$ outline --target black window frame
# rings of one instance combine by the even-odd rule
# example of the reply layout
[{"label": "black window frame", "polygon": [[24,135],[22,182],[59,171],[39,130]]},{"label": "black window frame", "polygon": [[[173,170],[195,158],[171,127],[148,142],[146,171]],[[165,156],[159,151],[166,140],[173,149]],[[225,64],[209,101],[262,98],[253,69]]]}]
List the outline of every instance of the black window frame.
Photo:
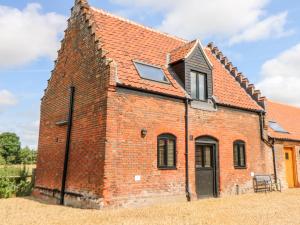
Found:
[{"label": "black window frame", "polygon": [[[169,170],[173,169],[177,169],[176,165],[177,163],[177,139],[175,135],[167,133],[166,133],[159,135],[157,138],[157,165],[158,169],[162,169],[165,170],[169,169]],[[173,153],[174,161],[172,166],[168,166],[168,144],[165,145],[164,150],[164,165],[160,165],[160,155],[159,144],[160,140],[164,140],[166,141],[170,140],[174,141],[174,151]]]},{"label": "black window frame", "polygon": [[[190,77],[191,77],[193,72],[194,73],[196,74],[196,98],[193,97],[191,92],[192,99],[193,98],[195,100],[206,102],[207,102],[208,98],[208,77],[206,73],[201,72],[193,70],[190,71]],[[199,76],[202,75],[203,75],[205,79],[204,80],[204,99],[200,99],[199,92]],[[192,89],[192,85],[193,85],[191,82],[191,91]],[[191,78],[190,80],[192,80]]]},{"label": "black window frame", "polygon": [[[237,169],[245,169],[247,168],[246,153],[246,144],[245,142],[241,140],[236,140],[238,141],[234,141],[233,146],[233,160],[234,168]],[[241,151],[240,146],[243,146],[244,155],[243,153],[244,159],[244,165],[241,164]],[[238,162],[236,162],[235,157],[235,151],[237,145],[237,152],[238,158]]]}]

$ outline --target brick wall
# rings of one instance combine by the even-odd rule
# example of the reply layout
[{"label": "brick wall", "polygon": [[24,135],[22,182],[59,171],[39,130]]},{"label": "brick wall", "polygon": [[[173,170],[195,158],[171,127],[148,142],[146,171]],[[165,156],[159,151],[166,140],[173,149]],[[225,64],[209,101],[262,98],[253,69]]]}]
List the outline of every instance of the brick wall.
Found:
[{"label": "brick wall", "polygon": [[[122,89],[117,89],[117,92],[109,92],[107,128],[107,150],[105,166],[105,198],[108,204],[112,204],[116,201],[125,201],[132,198],[145,197],[163,195],[184,196],[185,192],[185,123],[184,119],[185,109],[183,101]],[[260,137],[259,116],[255,113],[220,107],[217,112],[206,111],[190,108],[189,118],[190,122],[189,133],[194,136],[194,140],[189,140],[189,170],[190,186],[194,199],[195,195],[195,138],[202,135],[209,135],[219,140],[220,178],[220,190],[222,195],[236,193],[236,185],[239,185],[240,192],[252,191],[252,181],[251,172],[258,173],[264,173],[270,165],[266,165],[265,158],[270,156],[271,152],[265,153]],[[158,170],[157,165],[157,136],[163,133],[171,133],[177,137],[177,170]],[[233,143],[236,139],[246,141],[247,161],[247,169],[234,169],[233,162]],[[148,132],[145,138],[141,138],[141,131],[144,127]],[[141,181],[135,181],[135,175],[141,175]]]},{"label": "brick wall", "polygon": [[[195,138],[206,135],[211,136],[218,140],[219,148],[220,191],[221,195],[232,194],[236,193],[236,185],[238,185],[240,193],[252,190],[252,181],[251,172],[258,173],[264,173],[267,166],[265,163],[265,151],[263,150],[260,136],[259,117],[256,113],[241,111],[241,110],[219,107],[217,112],[212,112],[195,109],[190,109],[190,134]],[[247,169],[235,169],[233,163],[233,142],[237,140],[243,140],[246,144],[246,155]],[[190,156],[191,185],[192,192],[195,193],[195,177],[193,174],[195,170],[194,164],[195,143],[192,141],[189,142]]]},{"label": "brick wall", "polygon": [[[176,196],[185,196],[185,165],[184,154],[185,150],[184,145],[185,135],[184,120],[185,110],[183,102],[163,97],[159,97],[139,92],[135,92],[123,89],[118,89],[118,92],[109,92],[107,127],[107,143],[105,167],[105,198],[108,204],[130,200],[130,197],[150,197],[171,195]],[[177,137],[177,170],[157,170],[157,136],[163,133],[171,133]],[[146,138],[141,137],[141,130],[146,128],[147,132]],[[141,176],[141,181],[135,181],[135,175]]]},{"label": "brick wall", "polygon": [[57,126],[55,122],[67,119],[69,103],[69,87],[74,85],[75,89],[74,111],[69,163],[66,186],[67,191],[78,193],[92,197],[102,197],[103,184],[105,148],[106,115],[107,91],[111,69],[106,60],[97,49],[97,45],[90,27],[78,4],[72,11],[72,16],[69,23],[56,64],[41,104],[41,113],[36,180],[36,186],[60,190],[63,169],[66,140],[67,126]]}]

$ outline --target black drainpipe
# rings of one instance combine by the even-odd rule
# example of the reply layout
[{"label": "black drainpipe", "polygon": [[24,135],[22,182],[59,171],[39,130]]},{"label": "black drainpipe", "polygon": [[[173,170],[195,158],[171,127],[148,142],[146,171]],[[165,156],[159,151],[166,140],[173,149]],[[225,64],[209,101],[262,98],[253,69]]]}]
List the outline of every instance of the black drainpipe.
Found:
[{"label": "black drainpipe", "polygon": [[68,168],[69,154],[70,148],[71,134],[73,117],[74,99],[75,87],[71,86],[70,89],[70,95],[69,110],[68,121],[67,126],[68,124],[67,130],[66,145],[65,150],[65,154],[63,172],[61,189],[60,204],[63,205],[64,205],[65,188],[66,182],[67,172]]},{"label": "black drainpipe", "polygon": [[272,144],[272,151],[273,161],[274,175],[275,181],[277,181],[277,175],[276,162],[275,149],[274,145],[275,143],[275,139],[273,139]]},{"label": "black drainpipe", "polygon": [[273,140],[271,142],[265,139],[264,136],[263,130],[264,128],[263,121],[263,117],[265,113],[266,112],[262,111],[259,113],[260,119],[260,128],[261,138],[264,142],[265,143],[270,147],[271,147],[272,151],[273,166],[274,174],[275,181],[277,181],[277,175],[276,162],[275,149],[274,147],[275,139],[271,139]]},{"label": "black drainpipe", "polygon": [[189,145],[189,135],[188,131],[189,125],[189,119],[188,115],[189,115],[188,111],[189,105],[189,99],[186,99],[185,102],[185,135],[186,133],[185,140],[185,156],[186,166],[185,164],[186,170],[186,189],[186,195],[187,201],[190,201],[191,199],[189,184],[189,171],[188,167],[189,165],[188,161],[189,151],[188,147]]}]

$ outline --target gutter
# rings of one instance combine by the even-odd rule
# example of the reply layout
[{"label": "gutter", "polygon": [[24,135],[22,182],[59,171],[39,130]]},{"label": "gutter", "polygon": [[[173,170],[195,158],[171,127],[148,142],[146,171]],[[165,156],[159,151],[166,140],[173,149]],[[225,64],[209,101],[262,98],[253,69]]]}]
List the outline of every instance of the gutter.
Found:
[{"label": "gutter", "polygon": [[65,191],[66,182],[68,166],[69,158],[70,147],[71,137],[72,124],[73,120],[73,116],[74,100],[75,88],[76,87],[72,86],[70,88],[70,95],[69,112],[67,126],[68,124],[67,130],[66,145],[65,150],[65,154],[63,171],[61,188],[60,203],[60,205],[64,205],[64,197],[66,192]]},{"label": "gutter", "polygon": [[175,95],[163,93],[161,92],[149,90],[144,89],[130,86],[118,83],[117,82],[116,86],[122,88],[130,90],[138,91],[146,93],[153,94],[166,97],[182,100],[184,100],[188,99],[187,97],[183,97]]}]

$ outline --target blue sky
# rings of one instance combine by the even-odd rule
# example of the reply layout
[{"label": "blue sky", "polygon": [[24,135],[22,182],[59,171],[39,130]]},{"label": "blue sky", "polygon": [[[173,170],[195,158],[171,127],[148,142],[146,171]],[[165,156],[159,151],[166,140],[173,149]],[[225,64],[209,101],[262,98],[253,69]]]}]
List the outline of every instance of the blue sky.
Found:
[{"label": "blue sky", "polygon": [[[300,86],[300,2],[295,0],[282,1],[278,0],[230,0],[226,1],[220,0],[159,0],[89,0],[90,5],[97,7],[141,23],[187,39],[199,38],[205,44],[213,40],[219,47],[246,76],[262,90],[263,94],[272,99],[294,105],[300,106],[300,92],[296,92]],[[38,135],[40,101],[50,75],[63,32],[66,27],[66,20],[75,1],[71,0],[50,1],[46,0],[0,0],[0,132],[9,131],[16,132],[21,138],[23,144],[36,148]]]}]

